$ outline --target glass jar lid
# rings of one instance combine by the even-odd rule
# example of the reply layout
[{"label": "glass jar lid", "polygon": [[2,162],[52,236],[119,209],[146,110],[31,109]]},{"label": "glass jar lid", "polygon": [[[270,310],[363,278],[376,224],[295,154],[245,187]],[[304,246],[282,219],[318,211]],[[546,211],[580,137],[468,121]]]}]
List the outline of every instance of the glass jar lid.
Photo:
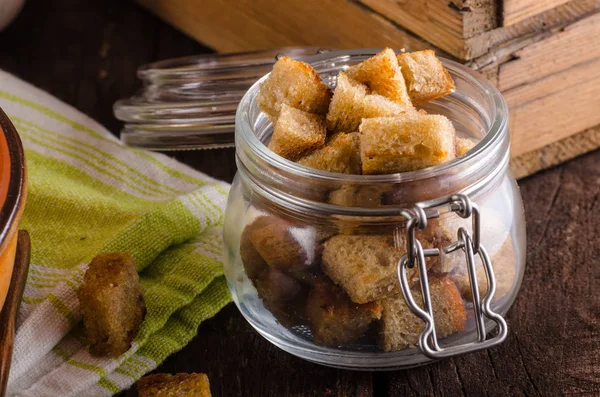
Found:
[{"label": "glass jar lid", "polygon": [[141,66],[136,73],[144,86],[134,97],[118,100],[113,109],[116,118],[126,123],[121,133],[121,139],[126,145],[153,150],[178,150],[234,147],[234,135],[235,115],[238,103],[249,88],[259,79],[270,71],[278,56],[284,55],[296,59],[302,59],[326,51],[315,47],[289,47],[233,54],[210,54],[165,60]]}]

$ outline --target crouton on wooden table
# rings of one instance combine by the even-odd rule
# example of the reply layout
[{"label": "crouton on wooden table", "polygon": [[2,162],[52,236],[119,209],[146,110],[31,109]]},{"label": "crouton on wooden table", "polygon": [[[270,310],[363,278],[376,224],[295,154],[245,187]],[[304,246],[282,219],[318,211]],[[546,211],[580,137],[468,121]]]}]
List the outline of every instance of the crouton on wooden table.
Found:
[{"label": "crouton on wooden table", "polygon": [[190,373],[192,374],[182,373],[173,375],[169,374],[154,374],[143,377],[137,381],[137,385],[139,397],[211,397],[209,380],[206,374]]}]

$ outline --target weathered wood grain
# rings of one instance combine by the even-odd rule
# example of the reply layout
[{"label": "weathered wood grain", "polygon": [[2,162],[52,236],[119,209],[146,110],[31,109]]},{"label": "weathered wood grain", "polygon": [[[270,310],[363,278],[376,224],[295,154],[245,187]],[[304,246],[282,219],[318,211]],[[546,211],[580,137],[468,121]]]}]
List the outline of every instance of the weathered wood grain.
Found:
[{"label": "weathered wood grain", "polygon": [[[510,333],[507,342],[495,349],[405,371],[360,373],[329,369],[308,363],[282,352],[261,338],[245,321],[232,304],[214,318],[201,324],[197,336],[185,349],[169,358],[156,372],[200,371],[209,373],[214,396],[361,396],[525,396],[595,396],[600,394],[599,319],[600,241],[600,150],[522,180],[520,184],[525,204],[528,230],[528,265],[520,295],[508,315]],[[16,23],[0,35],[0,67],[20,76],[86,111],[117,134],[120,127],[110,111],[115,98],[131,95],[137,86],[134,70],[138,64],[163,58],[208,51],[128,1],[108,0],[101,4],[71,0],[60,2],[29,1]],[[210,175],[231,181],[235,172],[233,149],[212,151],[171,153],[177,158]],[[120,395],[132,397],[138,394],[131,390]],[[106,28],[114,26],[111,34]]]},{"label": "weathered wood grain", "polygon": [[208,45],[223,52],[241,51],[288,46],[313,46],[331,48],[360,48],[379,47],[386,45],[396,48],[430,48],[429,44],[402,30],[380,16],[351,1],[343,0],[330,0],[326,1],[314,0],[273,2],[269,0],[238,0],[234,1],[214,0],[207,1],[199,0],[138,0],[138,2],[191,36]]},{"label": "weathered wood grain", "polygon": [[500,64],[511,59],[514,52],[529,45],[544,39],[585,17],[600,11],[600,0],[573,0],[554,8],[550,9],[540,14],[507,27],[499,27],[468,39],[465,44],[468,49],[468,57],[464,58],[477,69],[492,64]]},{"label": "weathered wood grain", "polygon": [[141,4],[191,36],[222,52],[268,48],[292,45],[303,45],[335,48],[384,47],[419,49],[434,47],[463,61],[468,61],[487,55],[487,61],[494,57],[496,46],[501,53],[504,47],[519,38],[530,37],[536,41],[543,38],[543,33],[558,30],[595,11],[600,10],[600,0],[573,0],[564,4],[559,0],[553,0],[557,6],[508,26],[502,26],[499,22],[499,0],[430,0],[408,1],[386,0],[312,0],[280,2],[269,0],[235,0],[231,1],[215,0],[136,0]]},{"label": "weathered wood grain", "polygon": [[409,1],[387,0],[358,0],[384,17],[423,38],[437,47],[460,58],[467,53],[466,39],[490,30],[498,26],[497,5],[497,0],[474,1],[470,0],[455,1],[435,0]]},{"label": "weathered wood grain", "polygon": [[575,154],[581,155],[597,149],[600,145],[600,126],[596,126],[591,128],[550,144],[544,147],[511,158],[510,166],[515,177],[519,179],[536,172],[554,166],[574,157]]},{"label": "weathered wood grain", "polygon": [[543,147],[551,143],[600,124],[600,97],[597,92],[600,85],[600,57],[598,59],[573,67],[561,72],[536,81],[524,86],[517,87],[504,93],[510,112],[511,145],[512,155],[517,156]]},{"label": "weathered wood grain", "polygon": [[541,13],[545,11],[556,7],[569,1],[570,0],[546,0],[542,1],[536,0],[503,0],[502,5],[502,11],[503,26],[508,26],[514,24],[530,17]]},{"label": "weathered wood grain", "polygon": [[563,30],[540,41],[514,52],[510,61],[500,64],[498,79],[498,88],[504,92],[512,88],[532,82],[570,68],[574,66],[600,57],[600,12],[568,26]]}]

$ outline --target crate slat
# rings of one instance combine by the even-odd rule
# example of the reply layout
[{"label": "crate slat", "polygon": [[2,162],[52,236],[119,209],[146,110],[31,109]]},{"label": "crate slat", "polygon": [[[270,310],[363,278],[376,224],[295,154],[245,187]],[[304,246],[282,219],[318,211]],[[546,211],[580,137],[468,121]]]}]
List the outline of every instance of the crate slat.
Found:
[{"label": "crate slat", "polygon": [[287,46],[313,46],[329,48],[358,48],[381,47],[382,43],[398,48],[431,48],[431,44],[398,28],[389,21],[357,4],[344,0],[313,0],[291,1],[255,0],[138,0],[139,3],[192,37],[222,52],[244,51]]},{"label": "crate slat", "polygon": [[510,162],[510,166],[516,178],[520,179],[526,176],[531,175],[538,171],[554,166],[580,155],[584,154],[597,149],[600,145],[600,125],[599,125],[558,141],[556,141],[540,149],[517,156],[513,156]]},{"label": "crate slat", "polygon": [[504,92],[504,96],[508,104],[510,111],[511,143],[511,153],[516,156],[535,150],[584,130],[600,124],[600,96],[597,91],[600,86],[600,58],[594,61],[585,63],[536,81],[528,85]]},{"label": "crate slat", "polygon": [[530,17],[541,13],[545,11],[556,7],[569,1],[570,0],[504,0],[502,5],[503,15],[503,26],[508,26],[519,22]]},{"label": "crate slat", "polygon": [[511,55],[513,59],[500,65],[498,79],[498,88],[503,91],[525,84],[569,68],[578,64],[593,60],[600,57],[600,12],[569,26],[560,32],[515,52]]},{"label": "crate slat", "polygon": [[498,26],[497,8],[494,0],[482,0],[478,1],[464,0],[460,1],[434,0],[406,1],[390,0],[358,0],[363,4],[406,29],[425,39],[437,47],[461,59],[468,57],[469,47],[465,44],[467,39],[492,29]]}]

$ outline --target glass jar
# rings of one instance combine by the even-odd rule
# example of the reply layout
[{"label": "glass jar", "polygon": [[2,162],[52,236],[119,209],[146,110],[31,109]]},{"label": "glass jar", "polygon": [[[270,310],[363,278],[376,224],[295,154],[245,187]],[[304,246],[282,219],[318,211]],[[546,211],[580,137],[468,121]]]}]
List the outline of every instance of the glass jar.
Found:
[{"label": "glass jar", "polygon": [[[237,110],[235,130],[238,171],[230,191],[224,226],[226,252],[225,271],[230,290],[241,313],[260,334],[281,349],[308,360],[330,366],[359,369],[388,369],[415,366],[433,359],[461,353],[500,342],[507,333],[502,317],[511,306],[520,287],[525,265],[525,225],[520,194],[509,167],[508,107],[497,89],[460,64],[443,59],[456,84],[455,93],[422,106],[427,112],[446,115],[453,122],[458,135],[481,140],[470,152],[449,162],[422,170],[388,175],[352,175],[331,173],[308,168],[280,157],[266,147],[273,130],[272,124],[257,106],[256,99],[263,77],[247,91]],[[353,50],[324,53],[307,59],[332,89],[339,72],[376,54],[379,50]],[[491,258],[496,294],[487,297],[488,279],[481,259]],[[414,315],[422,307],[435,319],[435,324],[427,327],[421,317]],[[485,335],[500,323],[500,333],[492,340],[485,341]],[[470,280],[467,261],[473,259],[473,276]],[[407,275],[403,289],[399,279],[403,272]],[[472,222],[478,213],[481,222]],[[402,256],[412,250],[413,257]]]}]

